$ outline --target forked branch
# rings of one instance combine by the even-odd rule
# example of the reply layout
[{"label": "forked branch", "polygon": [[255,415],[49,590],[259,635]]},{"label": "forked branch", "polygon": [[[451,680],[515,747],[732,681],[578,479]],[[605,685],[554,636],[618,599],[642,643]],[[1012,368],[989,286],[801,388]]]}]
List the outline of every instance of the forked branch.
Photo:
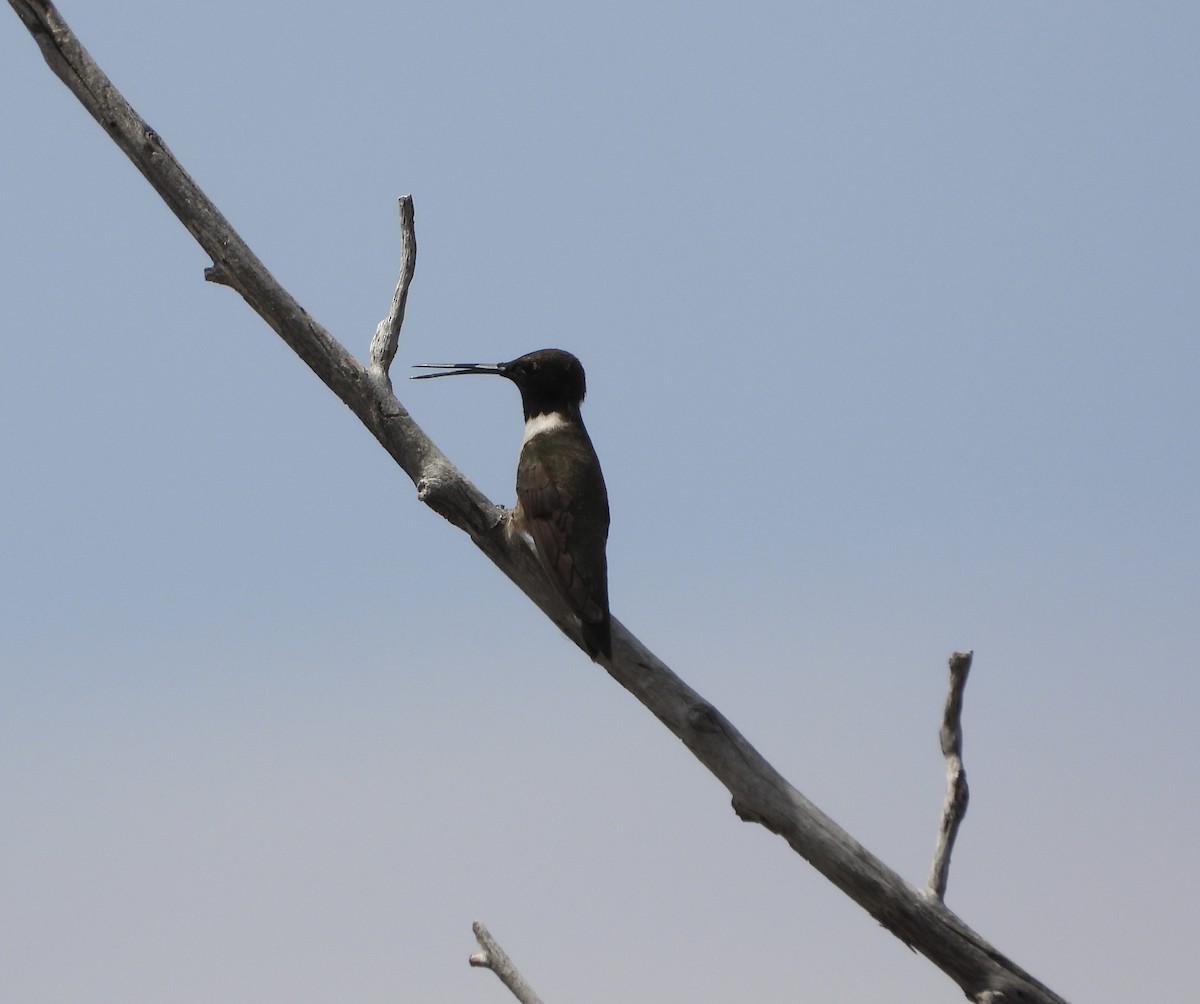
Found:
[{"label": "forked branch", "polygon": [[[158,134],[136,114],[86,52],[52,4],[35,0],[8,0],[44,52],[46,61],[139,169],[214,262],[207,276],[236,290],[318,376],[353,411],[416,485],[419,498],[460,529],[578,645],[578,627],[553,596],[530,549],[504,533],[505,511],[488,500],[448,460],[393,395],[387,381],[371,374],[281,287],[172,155]],[[1063,1004],[1063,1000],[988,944],[936,898],[919,891],[870,853],[787,782],[723,716],[614,620],[612,660],[605,666],[609,673],[660,719],[731,792],[736,814],[781,835],[796,851],[900,939],[930,959],[976,1001]],[[386,330],[372,361],[377,373],[386,370],[405,303],[398,284],[394,305],[395,326]]]}]

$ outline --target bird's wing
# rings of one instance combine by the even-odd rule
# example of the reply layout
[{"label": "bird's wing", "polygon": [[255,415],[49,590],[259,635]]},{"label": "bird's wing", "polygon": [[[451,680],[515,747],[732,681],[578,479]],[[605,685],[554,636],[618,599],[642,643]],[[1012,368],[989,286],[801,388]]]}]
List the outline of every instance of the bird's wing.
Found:
[{"label": "bird's wing", "polygon": [[539,556],[557,589],[574,612],[589,623],[598,624],[607,618],[607,569],[588,569],[586,559],[576,560],[569,548],[570,536],[581,530],[571,509],[571,494],[561,483],[555,480],[545,464],[531,463],[522,469],[522,476],[517,488],[517,498],[521,504],[523,527],[532,537]]},{"label": "bird's wing", "polygon": [[[524,527],[532,537],[540,558],[554,584],[573,611],[589,624],[603,624],[608,620],[608,570],[604,547],[608,537],[608,496],[592,446],[585,432],[582,438],[568,434],[554,449],[524,452],[517,473],[517,500],[521,507]],[[588,505],[576,505],[575,492],[583,496]]]}]

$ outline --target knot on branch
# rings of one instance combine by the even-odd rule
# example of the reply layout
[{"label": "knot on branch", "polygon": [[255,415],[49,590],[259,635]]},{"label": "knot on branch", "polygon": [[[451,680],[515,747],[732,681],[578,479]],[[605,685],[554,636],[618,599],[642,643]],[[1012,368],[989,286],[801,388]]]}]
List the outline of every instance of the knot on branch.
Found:
[{"label": "knot on branch", "polygon": [[495,533],[505,522],[506,512],[503,508],[480,500],[472,495],[472,486],[464,480],[460,472],[448,463],[433,462],[428,465],[416,483],[418,499],[455,526],[465,531],[478,543]]},{"label": "knot on branch", "polygon": [[737,817],[743,822],[761,825],[769,831],[778,835],[781,831],[778,825],[772,825],[772,818],[752,808],[744,802],[735,797],[731,801],[731,807]]},{"label": "knot on branch", "polygon": [[232,278],[224,264],[220,262],[214,262],[213,265],[205,269],[203,274],[206,281],[225,286],[233,287],[233,283]]},{"label": "knot on branch", "polygon": [[146,124],[143,129],[143,136],[144,148],[147,153],[152,156],[161,153],[164,148],[164,144],[160,136],[154,129]]},{"label": "knot on branch", "polygon": [[687,722],[694,731],[700,734],[721,735],[727,732],[723,718],[709,702],[698,702],[690,705],[687,710]]},{"label": "knot on branch", "polygon": [[453,499],[456,493],[457,479],[452,471],[436,465],[419,478],[416,484],[418,499],[451,522],[458,523],[454,516]]}]

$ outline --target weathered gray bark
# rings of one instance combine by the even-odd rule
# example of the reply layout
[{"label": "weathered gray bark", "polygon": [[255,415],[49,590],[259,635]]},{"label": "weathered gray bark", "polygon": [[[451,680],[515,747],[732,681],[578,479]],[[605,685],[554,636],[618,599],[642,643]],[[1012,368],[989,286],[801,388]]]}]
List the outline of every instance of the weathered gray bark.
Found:
[{"label": "weathered gray bark", "polygon": [[939,736],[940,745],[946,762],[947,790],[939,827],[939,833],[926,891],[940,900],[944,900],[947,887],[951,855],[958,831],[968,807],[969,791],[962,755],[963,738],[961,720],[964,693],[973,655],[969,653],[953,653],[949,660],[950,680]]},{"label": "weathered gray bark", "polygon": [[[578,628],[548,587],[529,548],[512,542],[505,531],[506,511],[492,503],[452,465],[391,392],[385,366],[364,367],[303,310],[277,282],[170,153],[160,136],[135,113],[83,48],[52,4],[30,0],[9,1],[40,47],[48,64],[133,162],[213,261],[206,277],[234,288],[339,398],[350,407],[416,485],[419,498],[461,530],[578,645]],[[918,890],[876,858],[789,784],[714,707],[689,687],[614,619],[613,657],[606,670],[661,720],[730,791],[735,813],[782,836],[804,858],[906,944],[927,957],[975,1001],[1065,1004],[1058,996],[989,945],[934,896]]]},{"label": "weathered gray bark", "polygon": [[473,929],[477,940],[483,951],[470,956],[469,965],[490,969],[505,985],[521,1004],[541,1004],[540,999],[487,929],[481,922],[474,922]]}]

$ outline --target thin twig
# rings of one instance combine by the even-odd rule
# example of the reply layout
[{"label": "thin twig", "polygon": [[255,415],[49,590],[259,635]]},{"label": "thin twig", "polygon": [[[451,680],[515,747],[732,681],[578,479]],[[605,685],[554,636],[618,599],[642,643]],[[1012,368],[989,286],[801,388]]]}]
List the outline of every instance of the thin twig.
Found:
[{"label": "thin twig", "polygon": [[947,789],[940,821],[938,838],[926,891],[940,901],[944,900],[948,880],[951,855],[958,831],[968,807],[969,790],[962,758],[963,741],[961,720],[964,692],[973,656],[972,652],[955,653],[949,659],[949,687],[939,736],[941,749],[946,761]]},{"label": "thin twig", "polygon": [[399,198],[399,211],[401,226],[401,258],[398,279],[389,313],[378,325],[371,342],[370,351],[370,370],[374,378],[382,382],[390,392],[392,388],[389,370],[396,353],[404,317],[409,288],[415,271],[417,252],[415,234],[413,200],[411,194]]},{"label": "thin twig", "polygon": [[471,966],[488,968],[495,974],[522,1004],[541,1004],[540,999],[524,979],[506,954],[481,922],[475,921],[473,925],[473,931],[478,942],[484,951],[470,956],[468,961]]}]

